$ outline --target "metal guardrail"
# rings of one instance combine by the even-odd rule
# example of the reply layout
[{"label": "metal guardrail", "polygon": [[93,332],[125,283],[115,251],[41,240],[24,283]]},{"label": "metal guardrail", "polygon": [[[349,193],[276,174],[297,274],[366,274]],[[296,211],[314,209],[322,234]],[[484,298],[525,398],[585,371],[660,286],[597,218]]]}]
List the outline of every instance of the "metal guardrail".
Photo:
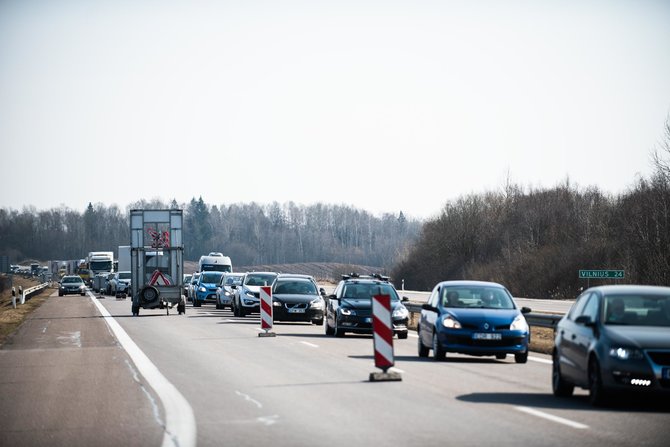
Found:
[{"label": "metal guardrail", "polygon": [[[35,286],[31,287],[24,290],[19,289],[20,291],[20,297],[19,304],[25,304],[25,300],[30,298],[34,294],[39,291],[49,286],[50,285],[49,281]],[[13,292],[12,301],[13,308],[16,308],[16,297]]]},{"label": "metal guardrail", "polygon": [[[531,312],[525,315],[526,320],[530,326],[534,326],[548,328],[555,328],[558,322],[564,316],[560,314],[538,313]],[[423,303],[405,302],[404,304],[410,313],[416,314],[420,314]]]}]

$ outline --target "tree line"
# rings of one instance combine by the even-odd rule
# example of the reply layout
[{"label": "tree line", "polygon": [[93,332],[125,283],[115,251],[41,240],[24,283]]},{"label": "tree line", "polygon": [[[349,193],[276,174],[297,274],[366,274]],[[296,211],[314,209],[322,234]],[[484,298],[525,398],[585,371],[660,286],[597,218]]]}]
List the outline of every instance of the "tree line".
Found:
[{"label": "tree line", "polygon": [[124,211],[115,205],[107,206],[100,203],[90,203],[83,213],[63,206],[44,211],[29,207],[22,210],[0,209],[0,254],[8,255],[13,263],[28,259],[47,260],[84,258],[89,251],[117,251],[118,245],[129,245],[129,209],[162,209],[175,208],[184,210],[184,260],[197,261],[201,255],[216,251],[231,257],[235,265],[281,264],[311,262],[332,262],[377,266],[383,269],[390,269],[420,231],[421,221],[406,218],[402,212],[396,215],[387,213],[378,217],[350,206],[320,204],[305,206],[292,203],[209,205],[201,197],[181,205],[174,200],[168,203],[157,199],[132,203]]},{"label": "tree line", "polygon": [[527,189],[509,182],[499,191],[462,197],[445,205],[438,217],[424,223],[418,239],[406,256],[392,270],[392,277],[404,279],[406,288],[417,290],[430,290],[439,280],[472,279],[499,282],[507,286],[515,296],[541,298],[574,298],[583,287],[615,282],[579,280],[579,269],[608,269],[625,270],[623,283],[670,285],[670,119],[665,126],[665,143],[653,155],[654,172],[650,178],[639,178],[625,193],[614,196],[606,194],[594,187],[578,188],[568,181],[552,188]]}]

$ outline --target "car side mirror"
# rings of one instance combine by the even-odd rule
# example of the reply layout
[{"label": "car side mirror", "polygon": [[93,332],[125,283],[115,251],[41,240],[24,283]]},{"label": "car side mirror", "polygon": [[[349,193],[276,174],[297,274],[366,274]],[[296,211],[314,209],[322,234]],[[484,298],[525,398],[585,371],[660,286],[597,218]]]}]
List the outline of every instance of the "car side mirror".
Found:
[{"label": "car side mirror", "polygon": [[591,327],[595,326],[595,324],[588,315],[581,315],[575,319],[575,323],[585,325],[583,326]]},{"label": "car side mirror", "polygon": [[326,292],[324,288],[320,288],[319,291],[320,295],[325,296],[326,296]]},{"label": "car side mirror", "polygon": [[403,302],[409,302],[409,298],[405,296],[403,296],[401,300]]},{"label": "car side mirror", "polygon": [[421,307],[423,310],[434,311],[432,312],[437,312],[437,308],[433,306],[428,303],[424,303]]},{"label": "car side mirror", "polygon": [[332,295],[327,295],[327,297],[325,298],[330,299],[337,299],[336,295],[334,294],[330,294]]},{"label": "car side mirror", "polygon": [[237,285],[233,285],[235,284],[231,285],[231,289],[237,289]]},{"label": "car side mirror", "polygon": [[531,308],[527,307],[522,307],[520,311],[521,311],[522,314],[527,314],[531,312]]}]

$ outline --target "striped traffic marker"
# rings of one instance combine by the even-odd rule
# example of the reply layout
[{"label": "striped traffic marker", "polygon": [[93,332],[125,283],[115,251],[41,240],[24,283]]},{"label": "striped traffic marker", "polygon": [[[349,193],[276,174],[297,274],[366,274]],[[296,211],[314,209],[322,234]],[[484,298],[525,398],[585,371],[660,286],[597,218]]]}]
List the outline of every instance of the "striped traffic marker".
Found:
[{"label": "striped traffic marker", "polygon": [[370,381],[397,381],[401,380],[400,374],[396,372],[390,373],[386,371],[394,365],[393,338],[393,331],[391,315],[391,299],[390,295],[377,295],[372,297],[372,308],[374,352],[375,366],[383,371],[382,373],[370,373]]},{"label": "striped traffic marker", "polygon": [[273,325],[273,316],[272,293],[271,286],[262,286],[260,289],[260,302],[261,328],[265,332],[258,333],[259,337],[273,337],[277,335],[271,331]]}]

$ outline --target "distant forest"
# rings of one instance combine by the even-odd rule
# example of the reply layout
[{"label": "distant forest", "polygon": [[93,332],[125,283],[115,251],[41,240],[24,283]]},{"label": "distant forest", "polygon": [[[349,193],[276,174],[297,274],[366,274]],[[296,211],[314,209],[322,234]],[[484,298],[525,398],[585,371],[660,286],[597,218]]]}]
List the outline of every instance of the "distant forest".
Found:
[{"label": "distant forest", "polygon": [[280,264],[311,262],[332,262],[368,265],[388,269],[395,265],[417,236],[423,223],[416,220],[406,219],[402,212],[376,217],[365,211],[343,205],[320,205],[303,206],[292,203],[209,205],[202,200],[193,198],[188,204],[164,203],[159,200],[135,202],[122,211],[117,206],[91,203],[83,213],[64,207],[41,211],[31,208],[20,210],[0,209],[0,254],[9,256],[12,263],[28,259],[45,260],[83,259],[89,251],[117,251],[118,245],[129,245],[130,236],[128,210],[133,209],[161,209],[176,208],[184,210],[184,260],[197,261],[201,255],[216,251],[231,257],[234,265]]},{"label": "distant forest", "polygon": [[408,254],[392,271],[392,277],[404,279],[406,287],[412,290],[430,290],[438,281],[452,279],[478,279],[504,283],[515,296],[541,298],[575,298],[582,287],[616,282],[612,280],[588,281],[578,279],[578,269],[612,269],[625,271],[624,283],[670,285],[670,119],[666,122],[664,143],[652,155],[654,172],[650,178],[639,178],[626,192],[615,197],[603,193],[596,188],[579,189],[568,182],[550,189],[525,189],[510,182],[501,191],[463,197],[447,204],[435,219],[424,223],[419,239]]},{"label": "distant forest", "polygon": [[[670,122],[666,123],[664,144],[653,155],[654,172],[650,178],[638,178],[626,192],[616,196],[605,194],[595,187],[579,188],[567,180],[561,185],[543,189],[525,188],[509,182],[498,191],[466,196],[446,203],[438,216],[427,221],[407,220],[402,212],[375,217],[365,211],[346,206],[323,205],[301,206],[293,203],[209,205],[196,198],[185,204],[140,201],[127,208],[183,208],[185,213],[185,258],[192,261],[213,250],[231,256],[234,265],[261,265],[326,262],[373,266],[390,273],[397,287],[404,280],[405,288],[411,290],[429,290],[439,281],[453,279],[473,279],[495,281],[506,285],[515,296],[541,298],[574,298],[582,288],[604,282],[579,280],[579,269],[613,269],[626,271],[623,283],[670,285]],[[117,245],[129,245],[128,212],[115,207],[91,203],[83,214],[67,208],[56,208],[43,212],[28,207],[21,211],[0,209],[0,255],[9,255],[11,261],[83,258],[91,250],[116,250]]]}]

